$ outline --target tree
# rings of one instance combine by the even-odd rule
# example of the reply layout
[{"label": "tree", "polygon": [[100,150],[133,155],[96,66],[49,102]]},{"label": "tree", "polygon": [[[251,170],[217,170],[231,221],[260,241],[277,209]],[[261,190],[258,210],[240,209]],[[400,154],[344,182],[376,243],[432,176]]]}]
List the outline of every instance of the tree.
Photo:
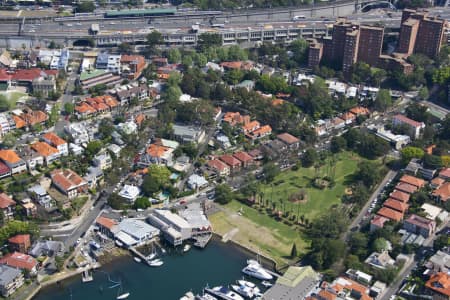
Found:
[{"label": "tree", "polygon": [[278,175],[280,171],[279,167],[274,164],[273,162],[269,162],[263,166],[263,171],[264,177],[266,182],[272,182],[277,175]]},{"label": "tree", "polygon": [[90,1],[80,1],[75,8],[75,12],[80,13],[87,13],[94,12],[95,8],[95,6],[94,2]]},{"label": "tree", "polygon": [[376,238],[372,243],[371,251],[372,249],[372,251],[381,253],[383,250],[387,250],[388,246],[386,239],[382,238]]},{"label": "tree", "polygon": [[293,54],[292,59],[299,65],[301,65],[305,63],[307,59],[307,55],[309,47],[309,43],[304,39],[297,39],[292,42],[289,47]]},{"label": "tree", "polygon": [[401,150],[401,154],[402,160],[406,163],[410,161],[411,159],[415,158],[422,159],[425,153],[423,152],[425,151],[420,148],[411,146],[407,146]]},{"label": "tree", "polygon": [[445,247],[450,246],[450,238],[445,234],[440,234],[442,235],[438,235],[436,239],[435,239],[433,243],[433,247],[435,251],[441,250]]},{"label": "tree", "polygon": [[429,92],[427,87],[425,86],[421,88],[420,89],[418,94],[418,98],[421,100],[427,100],[429,96]]},{"label": "tree", "polygon": [[134,205],[134,207],[137,209],[145,209],[151,206],[151,204],[148,198],[146,197],[139,197],[135,200]]},{"label": "tree", "polygon": [[171,172],[167,167],[153,164],[148,167],[148,174],[144,178],[142,186],[142,190],[145,195],[149,197],[160,190],[165,188],[170,182],[170,176]]},{"label": "tree", "polygon": [[13,132],[8,132],[3,136],[2,141],[3,146],[7,147],[5,148],[9,148],[13,147],[16,144],[17,140],[18,139],[14,136]]},{"label": "tree", "polygon": [[86,147],[86,154],[90,157],[92,157],[96,155],[102,148],[103,144],[101,141],[97,140],[93,140],[88,143]]},{"label": "tree", "polygon": [[222,46],[222,39],[221,35],[217,34],[205,33],[203,33],[199,35],[198,40],[198,46],[202,52],[206,49],[209,48],[214,47],[218,47]]},{"label": "tree", "polygon": [[380,89],[374,102],[374,107],[377,111],[381,111],[383,112],[387,110],[391,105],[392,107],[392,99],[389,90],[384,89]]},{"label": "tree", "polygon": [[331,152],[336,153],[346,149],[347,143],[346,139],[344,137],[340,136],[334,136],[331,141],[330,148]]},{"label": "tree", "polygon": [[179,63],[181,60],[181,55],[180,51],[176,48],[175,48],[168,50],[167,56],[169,63]]},{"label": "tree", "polygon": [[155,30],[154,30],[146,36],[146,42],[150,54],[154,54],[155,53],[158,46],[164,43],[164,41],[161,33]]},{"label": "tree", "polygon": [[294,243],[291,250],[291,255],[290,253],[291,258],[293,258],[297,257],[297,251],[296,244]]},{"label": "tree", "polygon": [[360,259],[364,259],[367,255],[368,249],[367,251],[368,242],[368,238],[364,233],[358,232],[354,232],[356,233],[352,233],[349,240],[350,252],[355,255]]},{"label": "tree", "polygon": [[423,157],[423,163],[425,168],[433,169],[437,169],[442,167],[442,160],[440,156],[434,155],[425,154]]},{"label": "tree", "polygon": [[129,43],[125,42],[124,42],[120,44],[119,44],[118,48],[121,54],[122,53],[131,53],[132,51],[132,47]]},{"label": "tree", "polygon": [[112,193],[109,197],[107,201],[108,204],[111,208],[119,210],[124,208],[125,206],[125,200],[116,193]]},{"label": "tree", "polygon": [[114,132],[114,125],[111,119],[105,118],[101,120],[98,127],[98,131],[102,139],[105,139],[110,138],[111,134]]},{"label": "tree", "polygon": [[355,177],[359,179],[363,182],[366,187],[370,189],[373,186],[379,181],[380,177],[380,172],[377,172],[378,168],[377,164],[375,162],[367,161],[363,161],[358,164],[358,169],[355,175]]},{"label": "tree", "polygon": [[314,149],[310,148],[306,150],[302,157],[302,166],[306,168],[308,168],[314,165],[318,158],[318,154],[317,153]]},{"label": "tree", "polygon": [[6,96],[2,95],[0,95],[0,112],[8,111],[10,108],[10,103],[7,99]]},{"label": "tree", "polygon": [[218,203],[223,205],[228,203],[232,200],[233,196],[231,189],[228,184],[219,184],[221,185],[217,185],[215,189],[215,201]]}]

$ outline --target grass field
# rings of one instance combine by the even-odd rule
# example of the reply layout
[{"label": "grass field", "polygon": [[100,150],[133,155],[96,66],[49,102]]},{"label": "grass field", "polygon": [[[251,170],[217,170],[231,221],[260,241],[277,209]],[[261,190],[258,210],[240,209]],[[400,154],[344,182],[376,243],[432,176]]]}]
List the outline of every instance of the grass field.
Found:
[{"label": "grass field", "polygon": [[[340,153],[332,164],[336,167],[331,168],[329,162],[317,170],[313,168],[300,168],[295,171],[291,170],[280,173],[270,185],[263,185],[260,189],[266,202],[270,202],[270,208],[274,202],[277,210],[291,211],[291,215],[303,215],[305,219],[312,220],[334,205],[341,203],[341,198],[345,191],[347,181],[350,175],[354,173],[361,158],[355,154],[347,153]],[[265,209],[255,209],[234,200],[223,207],[221,211],[210,216],[211,221],[215,232],[251,249],[271,257],[280,265],[288,260],[294,242],[297,247],[298,253],[304,253],[309,243],[304,237],[300,225],[288,225],[267,214]],[[316,176],[321,177],[330,176],[334,178],[334,186],[322,189],[311,186],[311,181]],[[306,195],[306,200],[299,203],[291,203],[288,199],[289,195],[302,190]]]},{"label": "grass field", "polygon": [[[314,168],[300,168],[296,171],[288,171],[280,173],[271,184],[262,186],[261,190],[264,194],[263,198],[275,204],[278,210],[281,208],[281,203],[284,203],[285,210],[289,210],[296,215],[302,215],[311,220],[318,216],[320,213],[341,202],[341,198],[345,191],[347,179],[350,175],[356,171],[358,162],[362,159],[355,154],[344,152],[337,156],[334,163],[330,163],[335,167],[333,171],[329,161],[318,170]],[[329,176],[334,178],[334,186],[329,188],[319,189],[310,185],[315,176],[322,177]],[[303,190],[307,195],[305,200],[300,203],[293,203],[288,200],[290,195]]]},{"label": "grass field", "polygon": [[9,91],[5,92],[0,92],[0,95],[5,96],[9,103],[9,105],[10,109],[14,109],[16,107],[16,103],[20,98],[29,96],[28,95],[28,94],[22,92],[16,91]]}]

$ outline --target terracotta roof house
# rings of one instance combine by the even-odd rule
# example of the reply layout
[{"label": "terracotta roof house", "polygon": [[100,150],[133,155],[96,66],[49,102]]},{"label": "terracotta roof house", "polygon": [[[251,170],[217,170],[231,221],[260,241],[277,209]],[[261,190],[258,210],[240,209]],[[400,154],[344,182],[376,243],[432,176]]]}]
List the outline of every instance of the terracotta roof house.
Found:
[{"label": "terracotta roof house", "polygon": [[300,140],[296,137],[288,133],[284,133],[277,135],[277,139],[286,144],[291,150],[298,149],[300,142]]},{"label": "terracotta roof house", "polygon": [[77,104],[74,109],[76,113],[79,118],[84,118],[94,114],[98,111],[86,102],[82,102],[78,104]]},{"label": "terracotta roof house", "polygon": [[357,116],[362,115],[366,115],[370,114],[370,113],[369,109],[368,109],[364,107],[359,106],[355,107],[349,110],[351,113]]},{"label": "terracotta roof house", "polygon": [[384,208],[385,207],[387,207],[397,211],[403,214],[407,211],[408,207],[408,205],[400,201],[390,198],[383,203]]},{"label": "terracotta roof house", "polygon": [[75,198],[81,193],[87,192],[88,187],[88,183],[83,178],[73,171],[69,169],[58,169],[51,172],[52,183],[64,194],[67,195],[69,199]]},{"label": "terracotta roof house", "polygon": [[263,154],[261,150],[257,149],[252,149],[254,150],[250,150],[248,153],[253,159],[254,160],[259,160],[263,159]]},{"label": "terracotta roof house", "polygon": [[432,179],[430,182],[431,187],[435,189],[436,189],[442,186],[446,181],[446,180],[440,177],[435,177],[437,178]]},{"label": "terracotta roof house", "polygon": [[445,168],[440,171],[438,176],[441,178],[445,179],[446,180],[450,180],[450,168]]},{"label": "terracotta roof house", "polygon": [[112,237],[115,235],[114,234],[112,230],[114,227],[118,225],[118,223],[116,220],[108,218],[103,216],[99,216],[96,220],[96,224],[99,228],[100,232],[110,237]]},{"label": "terracotta roof house", "polygon": [[272,129],[270,125],[265,125],[257,129],[250,133],[250,137],[253,139],[256,139],[265,137],[271,134],[272,133]]},{"label": "terracotta roof house", "polygon": [[37,124],[41,124],[47,121],[49,117],[48,116],[47,114],[41,111],[37,110],[36,111],[30,110],[28,110],[26,111],[20,115],[20,118],[25,121],[25,123],[29,126],[33,126]]},{"label": "terracotta roof house", "polygon": [[68,143],[63,139],[58,136],[54,133],[50,132],[46,133],[42,136],[43,141],[47,142],[47,143],[56,148],[57,148],[61,155],[68,155],[69,153]]},{"label": "terracotta roof house", "polygon": [[402,220],[403,218],[403,214],[397,211],[386,207],[382,207],[376,214],[387,218],[393,221],[398,222]]},{"label": "terracotta roof house", "polygon": [[0,264],[5,264],[11,267],[17,268],[23,270],[27,270],[32,275],[36,274],[37,270],[38,264],[37,260],[31,256],[23,253],[18,252],[15,252],[7,254],[5,256],[0,259]]},{"label": "terracotta roof house", "polygon": [[220,176],[228,176],[230,173],[230,169],[228,165],[221,161],[217,159],[212,159],[214,160],[209,160],[207,163],[207,165],[210,169],[214,171]]},{"label": "terracotta roof house", "polygon": [[423,187],[425,185],[425,181],[416,177],[408,175],[404,175],[400,178],[400,182],[402,182],[415,186],[419,189]]},{"label": "terracotta roof house", "polygon": [[19,116],[13,115],[12,117],[15,123],[15,125],[16,129],[20,129],[26,126],[27,125],[25,121],[21,118]]},{"label": "terracotta roof house", "polygon": [[241,168],[242,164],[240,160],[231,155],[226,154],[221,156],[220,155],[219,159],[228,165],[232,171],[238,170]]},{"label": "terracotta roof house", "polygon": [[390,194],[390,198],[392,198],[399,201],[406,203],[408,202],[410,198],[410,194],[403,192],[399,190],[395,190]]},{"label": "terracotta roof house", "polygon": [[261,124],[257,121],[255,120],[243,125],[242,128],[244,133],[248,133],[253,132],[261,127]]},{"label": "terracotta roof house", "polygon": [[44,158],[44,160],[47,165],[56,160],[61,156],[60,152],[55,148],[44,142],[36,142],[32,144],[31,143],[31,148]]},{"label": "terracotta roof house", "polygon": [[233,61],[229,62],[224,62],[220,63],[220,66],[227,70],[234,69],[241,69],[243,65],[243,62],[241,61]]},{"label": "terracotta roof house", "polygon": [[145,68],[146,66],[146,62],[144,57],[140,55],[122,55],[121,59],[122,69],[122,75],[126,76],[128,79],[132,80],[137,79]]},{"label": "terracotta roof house", "polygon": [[396,185],[395,189],[406,193],[411,194],[417,191],[419,189],[416,186],[406,183],[401,182]]},{"label": "terracotta roof house", "polygon": [[145,153],[140,157],[138,162],[139,166],[143,167],[147,167],[151,164],[162,164],[171,166],[173,163],[173,153],[175,149],[154,143],[148,146]]},{"label": "terracotta roof house", "polygon": [[346,123],[344,120],[338,117],[336,117],[332,119],[331,122],[334,129],[340,129],[345,127]]},{"label": "terracotta roof house", "polygon": [[27,170],[26,166],[26,162],[17,155],[17,153],[13,150],[0,150],[0,160],[7,165],[10,170],[12,175],[23,172]]},{"label": "terracotta roof house", "polygon": [[11,252],[16,251],[24,253],[26,253],[31,246],[31,242],[30,235],[28,234],[18,234],[8,239],[8,245]]},{"label": "terracotta roof house", "polygon": [[228,123],[232,126],[234,126],[238,124],[242,124],[244,125],[250,123],[250,116],[248,115],[242,115],[238,112],[227,112],[223,117],[223,121]]},{"label": "terracotta roof house", "polygon": [[242,151],[234,154],[232,155],[236,158],[242,163],[243,167],[246,167],[252,164],[253,164],[254,161],[252,156],[251,156],[246,152]]},{"label": "terracotta roof house", "polygon": [[432,195],[437,202],[445,202],[449,200],[450,198],[450,182],[447,182],[445,183],[432,192]]},{"label": "terracotta roof house", "polygon": [[428,281],[426,282],[425,287],[429,290],[430,290],[433,295],[433,299],[438,300],[450,299],[450,275],[446,273],[443,272],[439,272],[439,273],[432,275]]},{"label": "terracotta roof house", "polygon": [[418,122],[400,114],[393,116],[393,126],[398,126],[403,125],[407,127],[408,129],[408,134],[411,138],[415,139],[419,138],[422,129],[425,128],[425,124],[422,122]]},{"label": "terracotta roof house", "polygon": [[15,210],[16,202],[10,197],[6,194],[4,193],[0,193],[0,210],[2,213],[4,219],[9,220],[13,219]]},{"label": "terracotta roof house", "polygon": [[356,119],[356,115],[353,114],[349,112],[346,112],[339,117],[344,120],[346,125],[353,123]]},{"label": "terracotta roof house", "polygon": [[383,228],[385,223],[389,221],[389,219],[385,217],[379,215],[375,215],[371,221],[370,224],[370,231],[374,231]]},{"label": "terracotta roof house", "polygon": [[432,220],[413,214],[405,220],[403,224],[403,228],[409,232],[422,235],[426,238],[430,236],[436,229],[436,222]]},{"label": "terracotta roof house", "polygon": [[11,170],[6,164],[1,161],[0,162],[0,178],[2,178],[6,177],[11,176]]}]

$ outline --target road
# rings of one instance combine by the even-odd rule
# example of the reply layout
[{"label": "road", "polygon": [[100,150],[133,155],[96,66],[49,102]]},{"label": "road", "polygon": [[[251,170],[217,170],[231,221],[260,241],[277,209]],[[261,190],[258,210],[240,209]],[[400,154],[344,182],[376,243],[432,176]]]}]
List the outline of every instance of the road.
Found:
[{"label": "road", "polygon": [[389,180],[392,180],[397,174],[397,172],[390,170],[386,175],[378,186],[372,194],[369,199],[361,210],[357,217],[355,218],[349,227],[349,228],[345,233],[342,240],[346,241],[353,228],[357,227],[360,224],[364,217],[367,213],[370,206],[370,205],[374,200],[380,193]]}]

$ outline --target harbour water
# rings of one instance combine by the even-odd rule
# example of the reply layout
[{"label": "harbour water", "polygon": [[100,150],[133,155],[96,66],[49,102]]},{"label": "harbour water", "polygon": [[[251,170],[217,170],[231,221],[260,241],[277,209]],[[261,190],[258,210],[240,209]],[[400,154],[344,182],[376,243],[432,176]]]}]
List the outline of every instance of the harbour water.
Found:
[{"label": "harbour water", "polygon": [[188,290],[199,294],[207,283],[211,287],[218,285],[228,285],[243,277],[241,270],[246,264],[247,255],[235,248],[217,241],[211,241],[205,249],[200,250],[193,247],[189,252],[181,254],[181,250],[176,253],[170,251],[162,258],[164,265],[157,268],[152,268],[142,263],[137,263],[130,256],[120,257],[93,274],[94,280],[88,283],[82,283],[80,275],[42,290],[34,299],[39,300],[106,300],[117,299],[118,287],[109,288],[115,284],[109,281],[107,275],[101,271],[108,273],[112,281],[122,281],[123,292],[131,292],[128,299],[145,300],[176,300],[183,296]]}]

